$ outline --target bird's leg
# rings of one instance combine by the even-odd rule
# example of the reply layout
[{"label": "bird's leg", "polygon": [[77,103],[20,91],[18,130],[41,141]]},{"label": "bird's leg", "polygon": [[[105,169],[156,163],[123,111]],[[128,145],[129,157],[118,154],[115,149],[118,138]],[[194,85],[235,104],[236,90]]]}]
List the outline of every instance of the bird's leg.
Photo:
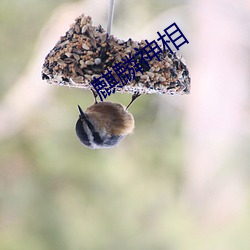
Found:
[{"label": "bird's leg", "polygon": [[127,105],[126,110],[128,110],[128,109],[135,100],[140,96],[142,95],[138,92],[135,92],[132,96],[132,98],[129,104]]},{"label": "bird's leg", "polygon": [[99,103],[97,102],[97,98],[98,94],[91,88],[92,93],[94,97],[94,102],[95,100],[94,104],[95,104]]}]

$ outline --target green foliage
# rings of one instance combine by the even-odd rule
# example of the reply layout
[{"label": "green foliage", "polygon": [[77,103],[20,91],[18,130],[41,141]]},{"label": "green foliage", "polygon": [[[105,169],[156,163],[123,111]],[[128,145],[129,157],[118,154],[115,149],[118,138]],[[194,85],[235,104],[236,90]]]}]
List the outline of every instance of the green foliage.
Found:
[{"label": "green foliage", "polygon": [[54,1],[46,0],[41,1],[39,0],[15,0],[11,1],[7,0],[1,0],[0,5],[0,53],[1,57],[0,64],[0,96],[1,98],[9,86],[12,85],[25,68],[33,49],[42,26],[50,16],[55,7],[64,2],[70,2],[66,0],[52,0]]}]

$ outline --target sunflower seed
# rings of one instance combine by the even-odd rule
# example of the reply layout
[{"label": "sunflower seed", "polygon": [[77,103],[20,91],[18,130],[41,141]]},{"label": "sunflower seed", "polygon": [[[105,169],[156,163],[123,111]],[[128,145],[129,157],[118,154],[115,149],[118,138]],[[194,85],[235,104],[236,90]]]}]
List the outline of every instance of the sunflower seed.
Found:
[{"label": "sunflower seed", "polygon": [[83,49],[88,50],[90,49],[88,45],[84,43],[83,42],[82,47]]},{"label": "sunflower seed", "polygon": [[84,64],[89,65],[94,65],[94,62],[90,60],[88,60],[84,62],[86,63]]}]

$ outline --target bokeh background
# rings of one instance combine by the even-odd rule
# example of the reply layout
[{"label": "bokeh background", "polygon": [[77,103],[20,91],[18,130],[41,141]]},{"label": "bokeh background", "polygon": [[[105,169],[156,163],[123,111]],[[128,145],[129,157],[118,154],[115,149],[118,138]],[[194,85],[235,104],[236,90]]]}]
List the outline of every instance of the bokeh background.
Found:
[{"label": "bokeh background", "polygon": [[[83,1],[57,0],[1,0],[0,5],[0,250],[107,250],[113,249],[126,250],[223,250],[250,250],[250,84],[250,1],[242,0],[157,0],[117,0],[112,33],[122,39],[132,38],[136,40],[157,38],[157,33],[176,21],[190,43],[182,46],[178,54],[182,54],[189,68],[192,79],[192,90],[189,96],[171,96],[149,95],[140,97],[130,109],[136,119],[136,128],[134,134],[126,138],[116,149],[91,150],[82,146],[75,135],[74,128],[78,114],[76,106],[87,107],[93,103],[92,93],[83,90],[49,85],[41,80],[41,69],[44,58],[60,36],[64,34],[76,17],[82,13],[92,16],[94,23],[106,27],[109,0],[87,0]],[[126,105],[132,96],[117,94],[107,99]]]}]

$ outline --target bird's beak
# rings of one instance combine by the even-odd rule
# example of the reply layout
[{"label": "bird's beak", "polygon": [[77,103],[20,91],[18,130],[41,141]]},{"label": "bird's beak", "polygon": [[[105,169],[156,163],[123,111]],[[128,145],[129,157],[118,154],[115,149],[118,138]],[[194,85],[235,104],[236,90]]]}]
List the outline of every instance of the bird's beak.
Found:
[{"label": "bird's beak", "polygon": [[80,114],[80,118],[86,118],[85,114],[79,105],[78,104],[78,109]]}]

